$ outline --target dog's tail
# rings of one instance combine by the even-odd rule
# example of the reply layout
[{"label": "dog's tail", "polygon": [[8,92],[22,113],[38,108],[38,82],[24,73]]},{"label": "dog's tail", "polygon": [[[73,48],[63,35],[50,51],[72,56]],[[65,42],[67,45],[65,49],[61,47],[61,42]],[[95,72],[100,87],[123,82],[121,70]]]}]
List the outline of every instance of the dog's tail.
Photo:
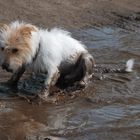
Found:
[{"label": "dog's tail", "polygon": [[121,68],[111,68],[99,66],[97,65],[94,70],[95,70],[95,73],[128,73],[133,71],[134,61],[134,59],[129,59],[126,63],[125,67]]},{"label": "dog's tail", "polygon": [[129,59],[126,63],[125,71],[128,72],[132,72],[133,70],[134,63],[134,59]]}]

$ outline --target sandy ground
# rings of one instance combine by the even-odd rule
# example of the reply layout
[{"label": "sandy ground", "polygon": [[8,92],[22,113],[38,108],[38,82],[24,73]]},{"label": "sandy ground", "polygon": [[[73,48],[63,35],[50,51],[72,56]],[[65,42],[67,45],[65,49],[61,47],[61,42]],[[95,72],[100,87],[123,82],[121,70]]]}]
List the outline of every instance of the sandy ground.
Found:
[{"label": "sandy ground", "polygon": [[[116,25],[122,26],[123,21],[134,21],[139,22],[140,18],[140,1],[138,0],[0,0],[0,21],[3,22],[10,22],[14,20],[21,20],[31,22],[38,25],[48,27],[59,26],[67,28],[79,28],[96,26],[118,24]],[[120,23],[121,20],[121,25]]]}]

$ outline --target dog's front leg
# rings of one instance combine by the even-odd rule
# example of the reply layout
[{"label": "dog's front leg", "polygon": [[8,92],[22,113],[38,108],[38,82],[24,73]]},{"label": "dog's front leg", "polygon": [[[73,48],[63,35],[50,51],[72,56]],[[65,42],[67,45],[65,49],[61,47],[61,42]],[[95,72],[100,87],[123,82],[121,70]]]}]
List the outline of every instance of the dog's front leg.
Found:
[{"label": "dog's front leg", "polygon": [[40,94],[39,93],[39,97],[43,99],[43,100],[47,99],[50,94],[50,88],[55,85],[60,75],[59,71],[57,67],[56,68],[52,67],[54,68],[48,70],[47,76],[44,83],[44,86]]},{"label": "dog's front leg", "polygon": [[25,71],[25,66],[23,66],[17,70],[8,81],[7,84],[11,87],[17,87],[17,84],[19,80]]}]

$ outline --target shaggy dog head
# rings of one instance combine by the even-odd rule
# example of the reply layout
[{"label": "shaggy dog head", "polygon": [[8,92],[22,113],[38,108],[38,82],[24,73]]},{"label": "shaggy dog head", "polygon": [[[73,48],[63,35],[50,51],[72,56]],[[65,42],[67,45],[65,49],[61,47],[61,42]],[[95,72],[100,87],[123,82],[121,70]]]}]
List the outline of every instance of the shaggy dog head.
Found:
[{"label": "shaggy dog head", "polygon": [[34,46],[36,42],[34,41],[37,36],[37,33],[38,29],[34,26],[30,24],[20,23],[16,21],[17,22],[14,22],[9,25],[3,25],[5,26],[1,29],[0,38],[0,52],[1,58],[2,68],[5,69],[10,72],[14,72],[18,70],[21,67],[31,62],[36,52],[36,47]]}]

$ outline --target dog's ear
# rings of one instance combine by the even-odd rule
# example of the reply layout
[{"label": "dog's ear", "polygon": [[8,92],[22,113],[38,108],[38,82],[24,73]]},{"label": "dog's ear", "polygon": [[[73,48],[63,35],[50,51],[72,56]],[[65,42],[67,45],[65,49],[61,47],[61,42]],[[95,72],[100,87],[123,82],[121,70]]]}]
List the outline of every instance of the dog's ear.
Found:
[{"label": "dog's ear", "polygon": [[20,31],[21,35],[25,36],[28,37],[26,36],[31,36],[31,35],[32,32],[36,32],[37,30],[38,29],[34,26],[32,25],[28,25],[23,27],[20,29]]}]

